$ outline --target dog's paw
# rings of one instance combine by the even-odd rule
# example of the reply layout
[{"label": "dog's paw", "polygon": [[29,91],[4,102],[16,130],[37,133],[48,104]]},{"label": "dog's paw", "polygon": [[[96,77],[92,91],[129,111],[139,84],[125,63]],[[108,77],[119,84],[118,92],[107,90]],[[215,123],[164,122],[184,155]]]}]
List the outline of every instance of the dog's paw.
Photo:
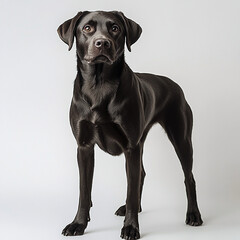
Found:
[{"label": "dog's paw", "polygon": [[[119,207],[117,211],[116,210],[115,215],[120,216],[125,216],[126,212],[126,205],[122,205],[124,206]],[[141,205],[139,211],[140,213],[142,210]]]},{"label": "dog's paw", "polygon": [[192,212],[187,212],[186,221],[185,220],[186,224],[187,224],[191,226],[198,226],[202,225],[203,221],[202,221],[200,212],[198,211],[194,211]]},{"label": "dog's paw", "polygon": [[62,234],[65,236],[71,236],[82,235],[84,234],[84,230],[85,230],[87,226],[86,224],[78,223],[73,223],[75,222],[72,223],[68,225],[63,229]]},{"label": "dog's paw", "polygon": [[119,207],[117,211],[116,210],[115,215],[120,216],[125,216],[126,212],[126,206],[124,205],[120,207]]},{"label": "dog's paw", "polygon": [[140,237],[139,229],[138,228],[131,225],[127,225],[129,226],[124,226],[121,231],[121,235],[120,237],[124,239],[131,240],[139,239]]}]

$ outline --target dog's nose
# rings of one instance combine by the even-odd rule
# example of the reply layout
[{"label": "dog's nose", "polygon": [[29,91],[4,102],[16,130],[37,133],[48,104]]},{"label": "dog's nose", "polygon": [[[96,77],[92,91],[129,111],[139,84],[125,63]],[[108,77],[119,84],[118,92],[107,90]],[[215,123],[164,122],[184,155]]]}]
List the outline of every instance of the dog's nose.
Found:
[{"label": "dog's nose", "polygon": [[111,44],[109,40],[108,39],[98,38],[100,39],[96,39],[94,44],[96,48],[104,48],[109,49],[111,46]]}]

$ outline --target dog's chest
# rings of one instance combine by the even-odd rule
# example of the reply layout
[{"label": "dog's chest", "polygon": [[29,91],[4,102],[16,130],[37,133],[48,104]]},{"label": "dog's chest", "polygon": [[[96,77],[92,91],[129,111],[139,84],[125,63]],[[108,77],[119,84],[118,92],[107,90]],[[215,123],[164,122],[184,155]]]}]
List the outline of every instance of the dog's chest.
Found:
[{"label": "dog's chest", "polygon": [[105,151],[113,155],[118,155],[122,153],[127,147],[128,143],[127,138],[119,125],[113,122],[104,122],[98,121],[94,122],[85,120],[79,121],[78,143],[80,146],[85,147],[90,146],[96,143],[97,143],[100,148]]},{"label": "dog's chest", "polygon": [[108,112],[107,103],[102,103],[101,105],[91,106],[87,103],[83,102],[84,107],[80,107],[75,104],[72,104],[71,109],[70,117],[73,130],[76,139],[80,147],[87,147],[96,144],[103,150],[113,155],[118,155],[122,153],[127,148],[128,144],[128,140],[126,135],[120,125],[114,121],[111,111]]}]

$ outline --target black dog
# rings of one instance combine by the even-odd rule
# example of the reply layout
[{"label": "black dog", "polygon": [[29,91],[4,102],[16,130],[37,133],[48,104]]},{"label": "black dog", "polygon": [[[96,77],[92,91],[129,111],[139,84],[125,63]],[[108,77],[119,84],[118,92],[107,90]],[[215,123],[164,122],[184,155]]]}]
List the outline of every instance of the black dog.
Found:
[{"label": "black dog", "polygon": [[73,133],[76,139],[78,146],[77,156],[80,174],[80,196],[78,210],[75,218],[71,224],[67,225],[63,231],[63,235],[82,235],[90,219],[89,212],[91,205],[91,193],[94,164],[94,147],[95,143],[103,150],[113,155],[124,153],[126,160],[127,183],[128,182],[126,205],[122,206],[116,211],[116,215],[125,216],[124,225],[121,231],[121,237],[127,239],[136,239],[140,238],[138,219],[138,214],[141,210],[141,196],[145,173],[142,161],[143,145],[149,130],[155,123],[159,123],[164,128],[178,155],[184,172],[188,204],[186,223],[193,226],[197,226],[203,224],[197,204],[194,178],[192,172],[192,157],[193,153],[191,140],[192,124],[192,113],[180,87],[171,80],[165,77],[143,73],[134,73],[124,61],[124,50],[125,38],[128,50],[131,51],[131,45],[137,41],[142,31],[139,25],[126,17],[120,12],[108,12],[98,11],[96,12],[80,12],[74,17],[63,23],[58,29],[59,36],[68,45],[70,51],[76,36],[77,60],[77,74],[74,85],[73,97],[70,110],[70,121]]}]

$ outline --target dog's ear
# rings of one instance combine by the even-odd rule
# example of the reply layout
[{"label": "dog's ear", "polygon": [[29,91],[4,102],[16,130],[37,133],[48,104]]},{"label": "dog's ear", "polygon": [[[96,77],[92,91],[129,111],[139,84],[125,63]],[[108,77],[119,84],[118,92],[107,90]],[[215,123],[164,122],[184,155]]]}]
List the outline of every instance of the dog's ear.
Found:
[{"label": "dog's ear", "polygon": [[58,27],[57,31],[61,40],[67,44],[68,44],[69,48],[68,50],[70,51],[73,45],[74,40],[74,36],[76,27],[78,20],[82,17],[83,13],[84,12],[78,12],[78,14],[74,17],[66,21]]},{"label": "dog's ear", "polygon": [[133,20],[129,19],[121,12],[115,12],[121,19],[124,25],[126,36],[126,44],[129,51],[131,52],[131,45],[135,43],[139,38],[142,32],[142,28],[135,22]]}]

